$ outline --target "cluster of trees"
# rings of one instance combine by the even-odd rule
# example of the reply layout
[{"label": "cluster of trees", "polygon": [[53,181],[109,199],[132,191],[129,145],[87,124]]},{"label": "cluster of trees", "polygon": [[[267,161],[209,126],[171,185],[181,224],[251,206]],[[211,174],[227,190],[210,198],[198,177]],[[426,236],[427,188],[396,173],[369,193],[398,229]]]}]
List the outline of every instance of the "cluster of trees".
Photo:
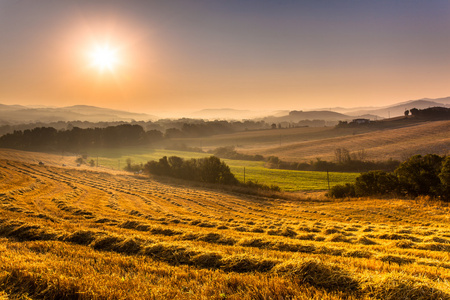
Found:
[{"label": "cluster of trees", "polygon": [[84,129],[89,128],[105,128],[111,126],[116,126],[125,124],[138,125],[143,126],[141,127],[146,128],[145,126],[146,122],[128,122],[124,121],[104,122],[77,121],[76,121],[59,121],[55,122],[38,122],[23,124],[7,124],[0,126],[0,136],[8,133],[12,133],[19,130],[24,131],[28,129],[29,130],[39,127],[50,127],[54,128],[58,130],[70,130],[76,127]]},{"label": "cluster of trees", "polygon": [[337,185],[330,190],[329,195],[337,198],[382,195],[393,195],[413,197],[422,196],[429,196],[448,201],[450,200],[450,156],[441,156],[433,154],[429,154],[424,156],[418,155],[413,156],[401,164],[394,172],[374,171],[367,172],[360,175],[353,184]]},{"label": "cluster of trees", "polygon": [[421,109],[414,108],[410,110],[410,113],[414,116],[418,118],[437,119],[450,119],[450,108],[440,107],[429,107],[431,108]]},{"label": "cluster of trees", "polygon": [[280,160],[277,156],[269,156],[267,159],[267,165],[271,168],[294,170],[311,171],[321,171],[344,172],[366,172],[372,170],[394,171],[400,164],[400,161],[390,159],[385,161],[370,161],[366,160],[366,154],[364,150],[353,153],[344,148],[337,148],[335,151],[335,162],[327,161],[317,158],[316,161],[304,162],[288,162]]},{"label": "cluster of trees", "polygon": [[253,130],[269,129],[270,125],[263,121],[254,121],[250,120],[240,121],[231,121],[221,120],[207,121],[199,119],[194,119],[182,118],[184,119],[173,120],[165,119],[154,122],[147,122],[144,128],[151,129],[156,129],[164,132],[164,136],[168,138],[195,137],[199,137],[236,132],[240,131]]},{"label": "cluster of trees", "polygon": [[164,156],[158,161],[150,161],[142,167],[142,165],[135,165],[131,164],[131,161],[127,161],[127,166],[125,170],[137,172],[141,167],[145,171],[143,172],[160,176],[167,176],[186,180],[229,185],[237,186],[243,188],[262,191],[280,192],[281,188],[276,185],[268,185],[249,180],[243,183],[238,181],[232,173],[227,165],[216,156],[211,156],[207,158],[193,159],[186,160],[182,158],[175,156],[168,157]]},{"label": "cluster of trees", "polygon": [[[87,145],[96,145],[115,146],[119,143],[127,144],[128,140],[126,138],[119,141],[115,137],[122,138],[121,133],[117,134],[118,131],[128,130],[133,133],[139,132],[139,143],[145,143],[166,138],[200,137],[249,130],[269,129],[271,126],[263,121],[208,121],[193,119],[186,119],[172,120],[165,119],[154,122],[134,121],[130,123],[124,122],[102,122],[96,123],[84,121],[40,123],[0,126],[0,136],[8,136],[2,139],[4,147],[23,149],[32,149],[41,148],[47,142],[52,143],[51,147],[45,147],[61,149],[61,144],[67,144],[67,140],[76,137],[77,141],[72,144]],[[27,143],[24,141],[19,141],[22,136],[31,137],[32,143]],[[136,144],[135,136],[132,136],[129,140]],[[41,143],[43,137],[46,142]]]},{"label": "cluster of trees", "polygon": [[189,152],[193,152],[204,153],[203,149],[199,147],[193,147],[189,146],[184,143],[180,143],[174,142],[176,143],[172,143],[164,148],[167,150],[172,150]]},{"label": "cluster of trees", "polygon": [[251,155],[239,153],[236,151],[234,146],[229,146],[225,147],[219,147],[213,150],[209,151],[209,153],[211,153],[218,157],[223,158],[235,160],[240,160],[259,161],[263,161],[264,157],[261,155]]},{"label": "cluster of trees", "polygon": [[215,156],[211,156],[207,158],[193,159],[186,160],[176,156],[172,156],[168,158],[165,156],[157,161],[150,161],[144,165],[144,170],[151,174],[162,176],[168,176],[183,179],[203,182],[225,184],[233,185],[238,184],[238,181],[231,172],[229,167],[225,163]]},{"label": "cluster of trees", "polygon": [[124,124],[117,126],[111,126],[104,128],[91,128],[83,129],[75,127],[70,130],[57,130],[51,127],[40,127],[29,130],[19,131],[4,135],[0,137],[0,147],[24,150],[45,151],[76,151],[88,147],[114,147],[140,145],[151,143],[162,139],[162,134],[158,131],[153,130],[145,132],[141,126],[137,125]]}]

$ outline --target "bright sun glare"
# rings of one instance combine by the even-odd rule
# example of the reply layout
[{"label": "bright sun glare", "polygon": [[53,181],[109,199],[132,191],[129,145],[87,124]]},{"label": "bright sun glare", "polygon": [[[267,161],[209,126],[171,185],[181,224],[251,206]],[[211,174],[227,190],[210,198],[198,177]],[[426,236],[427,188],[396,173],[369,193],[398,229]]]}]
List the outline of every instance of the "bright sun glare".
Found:
[{"label": "bright sun glare", "polygon": [[112,49],[109,45],[105,45],[103,46],[98,46],[93,49],[90,56],[92,65],[98,69],[100,71],[104,71],[106,70],[113,71],[118,62],[117,50],[113,48]]}]

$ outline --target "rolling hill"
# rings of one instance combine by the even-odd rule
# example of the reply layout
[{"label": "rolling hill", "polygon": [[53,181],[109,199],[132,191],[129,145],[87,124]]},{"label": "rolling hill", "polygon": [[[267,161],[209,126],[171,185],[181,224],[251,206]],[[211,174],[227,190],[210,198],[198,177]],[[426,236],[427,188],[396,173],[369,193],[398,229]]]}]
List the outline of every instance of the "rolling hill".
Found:
[{"label": "rolling hill", "polygon": [[53,107],[37,108],[15,105],[0,105],[0,122],[4,124],[16,124],[25,123],[46,122],[69,121],[81,121],[102,122],[142,120],[146,121],[149,120],[157,119],[156,116],[140,113],[136,113],[111,109],[92,106],[80,105],[56,108]]},{"label": "rolling hill", "polygon": [[248,119],[261,118],[268,115],[277,114],[280,112],[255,111],[249,110],[242,110],[236,109],[224,108],[222,109],[205,109],[189,113],[186,117],[214,120],[218,119],[223,120],[237,120]]},{"label": "rolling hill", "polygon": [[443,155],[449,154],[450,146],[450,121],[435,121],[433,122],[408,123],[384,128],[362,126],[353,128],[315,127],[287,128],[281,129],[239,132],[231,134],[216,135],[211,137],[178,139],[175,141],[194,147],[202,147],[206,150],[227,146],[234,146],[238,152],[254,155],[259,154],[266,156],[274,155],[283,160],[297,162],[314,160],[318,158],[333,161],[335,148],[345,148],[352,152],[365,150],[368,160],[385,160],[390,158],[401,160],[415,154],[421,154],[434,153]]},{"label": "rolling hill", "polygon": [[409,110],[413,108],[422,109],[433,107],[450,107],[450,97],[445,98],[433,99],[428,99],[412,100],[381,108],[364,109],[349,111],[345,112],[349,115],[356,115],[371,114],[380,116],[385,118],[392,117],[400,116],[404,115],[405,110]]},{"label": "rolling hill", "polygon": [[450,246],[448,223],[449,208],[441,204],[397,199],[360,199],[333,201],[315,196],[306,198],[278,199],[246,195],[134,176],[55,167],[0,158],[0,299],[228,299],[232,300],[269,299],[326,299],[333,300],[356,299],[450,299],[448,253]]},{"label": "rolling hill", "polygon": [[[405,127],[371,131],[364,132],[355,130],[348,135],[344,135],[339,129],[336,129],[336,136],[322,139],[307,139],[299,135],[297,141],[284,142],[281,146],[277,143],[276,139],[272,141],[272,146],[254,147],[250,149],[243,148],[242,152],[247,153],[260,154],[266,156],[274,155],[284,160],[293,161],[309,161],[318,158],[329,160],[333,160],[335,148],[346,148],[351,152],[364,151],[368,160],[385,160],[390,158],[399,160],[403,160],[412,155],[433,153],[443,155],[450,154],[450,121],[437,121],[433,122],[421,123]],[[283,130],[279,130],[279,135],[283,142]]]}]

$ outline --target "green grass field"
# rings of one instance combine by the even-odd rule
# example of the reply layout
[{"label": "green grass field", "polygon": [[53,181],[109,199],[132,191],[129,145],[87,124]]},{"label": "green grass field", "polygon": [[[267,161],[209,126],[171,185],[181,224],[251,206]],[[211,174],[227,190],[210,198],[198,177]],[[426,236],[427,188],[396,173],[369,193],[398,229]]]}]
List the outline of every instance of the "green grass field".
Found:
[{"label": "green grass field", "polygon": [[[283,190],[288,191],[313,190],[323,190],[328,189],[327,172],[302,171],[282,170],[265,168],[261,166],[259,167],[245,167],[245,179],[254,181],[270,185],[273,184],[280,186]],[[329,172],[329,178],[331,187],[337,184],[342,184],[354,182],[355,178],[360,174],[356,173],[345,173]],[[244,178],[244,172],[243,167],[233,166],[231,161],[226,161],[230,166],[233,173],[242,182]],[[234,165],[240,161],[233,161]]]},{"label": "green grass field", "polygon": [[[249,180],[260,183],[270,185],[278,185],[283,191],[320,190],[328,189],[327,172],[298,171],[269,169],[264,166],[264,162],[247,161],[237,160],[224,160],[238,180],[244,181],[244,167],[245,169],[245,181]],[[160,149],[153,149],[141,147],[129,147],[131,148],[109,149],[91,149],[88,153],[89,157],[88,160],[94,159],[96,161],[98,155],[98,162],[99,166],[115,169],[123,169],[128,158],[132,160],[133,164],[145,163],[151,160],[157,160],[164,156],[177,156],[185,159],[207,157],[211,155],[207,153],[188,152]],[[329,178],[331,187],[337,184],[341,184],[353,182],[359,173],[345,173],[329,172]]]}]

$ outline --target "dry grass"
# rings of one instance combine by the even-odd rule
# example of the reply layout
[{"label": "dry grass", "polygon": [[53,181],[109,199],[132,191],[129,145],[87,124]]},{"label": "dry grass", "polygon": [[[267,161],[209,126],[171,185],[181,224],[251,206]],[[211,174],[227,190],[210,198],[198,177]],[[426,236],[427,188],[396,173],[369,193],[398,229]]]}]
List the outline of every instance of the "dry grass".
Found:
[{"label": "dry grass", "polygon": [[335,158],[334,151],[338,148],[345,148],[356,152],[360,150],[364,150],[368,159],[375,160],[385,160],[388,158],[403,160],[408,157],[415,154],[423,154],[434,153],[443,155],[449,154],[450,144],[450,138],[448,134],[450,131],[450,121],[440,121],[436,122],[423,123],[407,127],[381,130],[366,132],[369,130],[359,129],[352,129],[354,133],[344,131],[345,129],[330,129],[327,131],[328,135],[324,134],[313,138],[305,133],[299,133],[296,140],[289,139],[280,146],[279,141],[279,136],[289,135],[288,130],[283,130],[277,131],[278,135],[278,139],[266,144],[257,144],[250,148],[245,147],[238,150],[244,153],[253,154],[257,153],[266,156],[274,155],[283,160],[290,161],[309,161],[318,158],[325,160],[332,160]]},{"label": "dry grass", "polygon": [[450,299],[450,249],[449,208],[441,203],[405,200],[361,199],[341,201],[327,201],[309,196],[303,200],[266,198],[207,189],[187,187],[128,176],[64,168],[0,159],[0,299],[251,299]]}]

